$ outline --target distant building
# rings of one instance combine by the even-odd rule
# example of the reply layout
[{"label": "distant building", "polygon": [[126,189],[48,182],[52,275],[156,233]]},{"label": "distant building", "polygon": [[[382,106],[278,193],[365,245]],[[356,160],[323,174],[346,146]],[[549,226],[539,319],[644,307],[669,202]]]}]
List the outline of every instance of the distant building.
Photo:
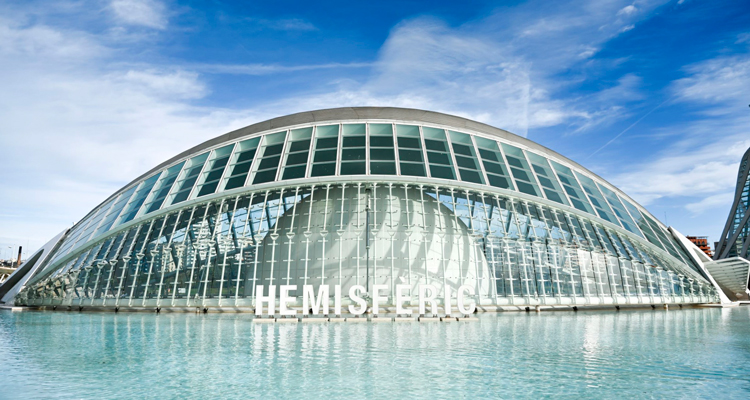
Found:
[{"label": "distant building", "polygon": [[750,149],[748,149],[741,160],[737,178],[737,183],[734,200],[721,239],[715,249],[715,254],[714,259],[719,260],[732,257],[742,257],[746,259],[750,259],[750,211],[750,178]]},{"label": "distant building", "polygon": [[706,267],[730,300],[750,300],[750,245],[750,149],[748,149],[741,160],[737,178],[737,183],[734,200],[720,240],[715,245],[714,262],[707,263]]},{"label": "distant building", "polygon": [[694,244],[701,250],[709,257],[713,257],[711,249],[708,244],[708,238],[704,236],[687,236],[685,237]]}]

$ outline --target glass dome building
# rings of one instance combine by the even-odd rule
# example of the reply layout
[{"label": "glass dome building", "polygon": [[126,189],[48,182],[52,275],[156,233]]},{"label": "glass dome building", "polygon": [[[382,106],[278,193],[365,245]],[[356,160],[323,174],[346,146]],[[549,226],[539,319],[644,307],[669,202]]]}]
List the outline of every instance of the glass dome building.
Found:
[{"label": "glass dome building", "polygon": [[414,305],[419,285],[433,285],[454,299],[459,286],[469,286],[479,310],[512,309],[539,306],[573,306],[692,304],[718,302],[718,291],[687,241],[614,186],[574,162],[532,141],[484,124],[459,117],[413,109],[362,107],[305,112],[265,121],[222,135],[175,156],[120,189],[49,245],[14,300],[16,304],[36,306],[183,308],[187,307],[253,309],[259,285],[296,285],[292,306],[302,306],[302,286],[341,285],[344,305],[351,300],[346,295],[352,285],[386,285],[387,304],[393,304],[398,285],[407,285]]}]

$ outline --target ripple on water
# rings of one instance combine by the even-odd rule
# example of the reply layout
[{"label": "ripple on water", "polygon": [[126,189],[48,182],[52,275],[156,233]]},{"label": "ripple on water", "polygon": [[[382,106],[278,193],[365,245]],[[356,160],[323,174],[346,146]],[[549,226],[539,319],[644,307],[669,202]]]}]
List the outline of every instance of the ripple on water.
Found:
[{"label": "ripple on water", "polygon": [[0,398],[228,398],[293,397],[316,398],[355,397],[387,398],[400,397],[476,397],[509,398],[528,397],[609,398],[698,397],[747,398],[750,393],[750,306],[733,309],[701,309],[605,312],[506,313],[481,316],[480,323],[435,324],[431,323],[257,325],[247,315],[129,314],[48,312],[0,313],[0,362],[4,378]]}]

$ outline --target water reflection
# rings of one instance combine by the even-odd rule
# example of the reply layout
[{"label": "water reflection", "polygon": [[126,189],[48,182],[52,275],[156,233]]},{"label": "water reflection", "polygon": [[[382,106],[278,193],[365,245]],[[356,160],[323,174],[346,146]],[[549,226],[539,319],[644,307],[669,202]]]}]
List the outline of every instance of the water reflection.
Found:
[{"label": "water reflection", "polygon": [[587,312],[508,313],[482,316],[480,323],[290,324],[254,324],[247,315],[135,314],[45,312],[14,313],[0,312],[0,360],[5,376],[0,398],[187,397],[283,397],[326,398],[343,396],[389,398],[394,396],[445,397],[449,392],[461,397],[700,397],[721,393],[723,398],[746,398],[750,392],[750,307],[731,309],[693,309]]}]

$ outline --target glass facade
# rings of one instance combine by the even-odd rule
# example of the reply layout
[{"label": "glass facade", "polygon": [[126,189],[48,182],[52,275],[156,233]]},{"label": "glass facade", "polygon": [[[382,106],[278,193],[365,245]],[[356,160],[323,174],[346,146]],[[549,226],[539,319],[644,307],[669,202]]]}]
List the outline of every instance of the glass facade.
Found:
[{"label": "glass facade", "polygon": [[82,304],[96,306],[251,306],[257,285],[297,285],[301,299],[301,285],[342,285],[345,294],[352,285],[387,285],[392,300],[396,285],[409,285],[415,298],[420,283],[456,290],[461,286],[471,286],[479,303],[492,305],[692,303],[714,301],[716,292],[668,230],[618,190],[570,161],[505,137],[449,126],[432,125],[415,120],[329,120],[319,123],[300,124],[229,140],[177,160],[121,190],[73,227],[56,253],[22,295],[30,304]]},{"label": "glass facade", "polygon": [[722,236],[722,240],[718,242],[715,250],[714,259],[719,260],[734,257],[742,257],[746,259],[750,259],[750,149],[748,149],[741,160],[738,172],[735,196]]}]

